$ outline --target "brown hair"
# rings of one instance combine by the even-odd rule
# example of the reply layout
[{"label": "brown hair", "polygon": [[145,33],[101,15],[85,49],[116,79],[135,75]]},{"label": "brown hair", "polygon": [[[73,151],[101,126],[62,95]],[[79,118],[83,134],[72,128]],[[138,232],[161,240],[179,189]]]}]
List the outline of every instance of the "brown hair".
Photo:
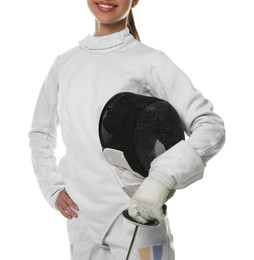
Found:
[{"label": "brown hair", "polygon": [[134,19],[132,9],[131,9],[128,15],[127,23],[128,29],[129,27],[130,32],[136,40],[140,41],[140,38],[136,28]]}]

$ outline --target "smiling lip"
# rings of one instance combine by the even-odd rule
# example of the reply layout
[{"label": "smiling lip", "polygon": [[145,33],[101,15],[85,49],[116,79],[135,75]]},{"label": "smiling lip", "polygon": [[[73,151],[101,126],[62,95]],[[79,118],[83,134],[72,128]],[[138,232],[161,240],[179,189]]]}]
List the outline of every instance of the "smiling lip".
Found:
[{"label": "smiling lip", "polygon": [[96,4],[99,10],[103,12],[109,12],[114,10],[114,9],[118,6],[111,3],[102,1],[98,2],[96,2]]}]

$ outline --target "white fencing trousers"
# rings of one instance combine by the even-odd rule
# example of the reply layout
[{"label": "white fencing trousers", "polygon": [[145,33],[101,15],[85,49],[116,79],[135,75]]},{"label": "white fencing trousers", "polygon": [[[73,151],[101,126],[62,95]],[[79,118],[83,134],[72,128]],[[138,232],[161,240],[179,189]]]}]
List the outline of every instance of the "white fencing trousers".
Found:
[{"label": "white fencing trousers", "polygon": [[[121,214],[114,222],[108,231],[104,239],[103,244],[98,244],[91,239],[88,231],[84,225],[75,219],[71,220],[68,220],[67,225],[69,235],[71,252],[71,260],[125,260],[127,255],[131,240],[134,232],[135,226],[127,221]],[[139,227],[132,250],[130,255],[129,260],[175,260],[173,245],[172,246],[173,238],[170,231],[168,219],[167,218],[158,225],[160,226],[147,228]]]}]

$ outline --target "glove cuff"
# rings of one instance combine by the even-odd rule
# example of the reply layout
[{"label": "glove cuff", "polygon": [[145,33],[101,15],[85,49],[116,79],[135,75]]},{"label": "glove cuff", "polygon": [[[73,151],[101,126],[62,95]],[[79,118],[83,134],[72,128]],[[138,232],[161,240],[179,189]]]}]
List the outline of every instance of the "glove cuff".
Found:
[{"label": "glove cuff", "polygon": [[167,178],[167,179],[162,175],[159,173],[154,171],[150,171],[149,173],[149,177],[153,179],[158,182],[159,181],[166,189],[170,190],[174,188],[175,184],[176,184],[174,179],[172,178]]}]

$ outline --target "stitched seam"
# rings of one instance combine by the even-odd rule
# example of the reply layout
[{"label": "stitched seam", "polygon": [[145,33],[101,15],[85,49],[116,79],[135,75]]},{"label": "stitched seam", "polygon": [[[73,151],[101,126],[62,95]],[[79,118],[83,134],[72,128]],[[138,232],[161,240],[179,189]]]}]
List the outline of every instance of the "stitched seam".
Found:
[{"label": "stitched seam", "polygon": [[206,149],[200,153],[200,157],[201,156],[205,153],[213,149],[218,146],[225,137],[225,132],[221,138],[220,138],[218,142],[217,142],[212,146]]},{"label": "stitched seam", "polygon": [[53,112],[51,118],[49,122],[47,133],[47,140],[46,138],[47,144],[47,148],[49,155],[49,159],[50,157],[53,167],[53,168],[56,172],[56,168],[52,160],[53,158],[50,152],[49,137],[49,130],[51,127],[53,120],[54,117],[56,112],[57,104],[57,102],[53,110]]},{"label": "stitched seam", "polygon": [[59,67],[58,76],[58,82],[60,78],[60,76],[62,72],[66,67],[70,65],[70,64],[74,59],[75,58],[80,54],[80,49],[78,49],[77,53],[73,54],[74,55],[70,58],[69,59],[65,64],[64,63],[60,69]]},{"label": "stitched seam", "polygon": [[[125,42],[110,48],[100,49],[90,49],[84,46],[81,48],[88,53],[97,54],[97,55],[106,54],[119,51],[120,50],[131,43],[132,42],[134,41],[132,40],[128,40],[130,41]],[[135,39],[134,40],[135,42]]]},{"label": "stitched seam", "polygon": [[146,60],[144,68],[144,77],[142,81],[142,86],[146,86],[150,88],[148,81],[148,77],[149,73],[150,65],[152,57],[156,55],[154,54],[158,54],[157,53],[155,50]]}]

